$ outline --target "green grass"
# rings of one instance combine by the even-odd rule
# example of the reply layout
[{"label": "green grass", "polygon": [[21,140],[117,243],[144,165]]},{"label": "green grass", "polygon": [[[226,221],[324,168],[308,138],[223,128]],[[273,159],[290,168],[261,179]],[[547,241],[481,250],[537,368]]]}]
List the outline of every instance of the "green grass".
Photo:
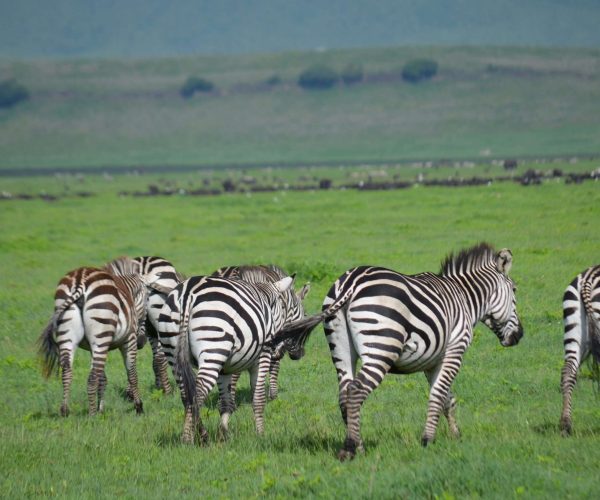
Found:
[{"label": "green grass", "polygon": [[[574,437],[561,439],[558,429],[561,401],[559,383],[562,360],[561,294],[571,278],[588,266],[598,263],[600,198],[597,184],[567,185],[557,181],[530,188],[509,184],[467,188],[418,188],[387,192],[343,191],[139,199],[116,197],[117,184],[97,180],[97,196],[87,199],[65,198],[53,203],[38,201],[2,201],[0,247],[2,322],[0,326],[0,374],[4,396],[0,411],[0,489],[5,497],[59,496],[194,497],[324,496],[349,497],[596,497],[597,479],[594,472],[600,459],[600,407],[590,381],[583,376],[574,394]],[[33,344],[51,314],[53,289],[63,274],[74,267],[99,264],[119,255],[163,254],[187,275],[207,273],[225,264],[273,262],[298,273],[299,283],[311,279],[313,287],[307,301],[308,312],[317,311],[330,284],[351,265],[378,264],[407,273],[436,271],[444,254],[482,240],[513,249],[513,276],[518,286],[518,306],[526,334],[519,346],[505,350],[485,327],[479,328],[453,389],[459,399],[458,420],[464,435],[460,441],[450,440],[445,422],[441,422],[436,443],[422,450],[419,439],[426,415],[427,387],[423,375],[391,376],[366,401],[362,414],[366,454],[341,465],[334,457],[345,436],[337,404],[336,376],[321,328],[309,340],[306,358],[298,362],[283,361],[280,398],[267,406],[265,437],[255,436],[246,375],[238,386],[241,405],[230,421],[231,439],[224,443],[216,442],[218,415],[214,394],[203,411],[212,442],[205,449],[179,445],[183,414],[179,396],[165,397],[153,390],[149,348],[140,352],[139,372],[146,415],[137,417],[122,395],[127,381],[118,353],[111,353],[108,364],[107,414],[88,419],[85,387],[90,355],[81,349],[76,355],[71,417],[58,418],[62,387],[58,379],[42,380]],[[34,191],[55,178],[9,181]],[[145,189],[147,178],[130,178],[126,187]]]},{"label": "green grass", "polygon": [[[146,165],[219,165],[253,163],[352,161],[447,158],[477,158],[486,153],[496,157],[531,155],[597,154],[600,149],[600,84],[600,51],[591,49],[557,49],[432,47],[347,50],[267,55],[207,57],[129,61],[109,60],[0,62],[0,78],[14,77],[32,91],[31,101],[9,110],[0,110],[0,168],[37,167],[86,167]],[[363,63],[369,82],[325,91],[303,91],[295,83],[300,72],[312,63],[325,63],[340,69],[349,62]],[[403,83],[399,76],[403,64],[414,57],[428,57],[440,62],[439,75],[432,81],[417,85]],[[184,101],[177,91],[190,74],[208,78],[216,84],[219,92]],[[274,74],[280,75],[284,83],[269,90],[260,84]],[[373,81],[383,74],[387,79]]]}]

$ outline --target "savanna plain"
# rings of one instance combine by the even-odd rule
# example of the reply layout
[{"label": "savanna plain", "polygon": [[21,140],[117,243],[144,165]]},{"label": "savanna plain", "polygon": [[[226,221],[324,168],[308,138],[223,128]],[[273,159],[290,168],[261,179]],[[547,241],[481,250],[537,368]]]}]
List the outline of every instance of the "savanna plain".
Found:
[{"label": "savanna plain", "polygon": [[[600,261],[600,182],[588,179],[599,168],[600,58],[599,50],[431,47],[143,60],[0,61],[0,78],[15,78],[31,91],[31,100],[0,112],[0,383],[0,497],[186,497],[491,498],[597,498],[600,455],[600,403],[585,365],[574,393],[573,436],[563,439],[558,428],[561,407],[560,376],[563,355],[562,292],[576,274]],[[264,437],[255,435],[248,376],[242,376],[228,441],[218,440],[217,394],[212,394],[202,413],[211,439],[207,447],[180,445],[183,411],[179,395],[166,396],[154,388],[150,348],[139,352],[138,370],[145,415],[138,417],[125,397],[126,377],[119,353],[109,354],[105,414],[88,418],[86,388],[90,353],[76,352],[70,417],[60,418],[61,379],[42,379],[35,342],[52,314],[54,287],[66,272],[79,266],[100,265],[121,255],[160,255],[187,276],[210,273],[223,265],[275,263],[297,274],[296,288],[309,281],[313,287],[304,304],[308,313],[316,312],[333,281],[350,267],[366,264],[385,266],[407,274],[436,270],[447,253],[482,242],[512,249],[519,311],[526,334],[517,347],[503,348],[487,328],[480,325],[454,385],[462,438],[454,441],[441,419],[435,444],[423,449],[419,441],[426,415],[428,388],[424,375],[388,376],[362,407],[362,430],[366,452],[347,464],[335,459],[346,435],[338,407],[337,379],[321,326],[313,332],[302,361],[282,361],[279,398],[266,405]],[[352,62],[364,65],[363,82],[310,93],[297,87],[298,73],[315,62],[339,69]],[[438,60],[439,73],[428,83],[413,85],[401,81],[400,67],[415,56]],[[184,101],[177,90],[189,75],[208,77],[217,90]],[[523,176],[530,168],[548,174],[527,187],[509,179]],[[430,181],[456,182],[476,177],[479,185],[451,187],[425,185]],[[519,158],[517,169],[509,171],[490,159]],[[381,183],[405,189],[357,190],[357,186]],[[566,183],[567,175],[583,173],[587,181]],[[265,84],[277,75],[278,85]]]},{"label": "savanna plain", "polygon": [[[563,439],[558,429],[561,401],[559,385],[562,356],[562,292],[570,280],[583,269],[598,262],[600,207],[599,183],[565,184],[562,179],[545,180],[541,185],[527,187],[512,183],[452,188],[419,186],[393,191],[318,190],[211,196],[119,197],[117,187],[104,178],[89,176],[82,182],[104,187],[88,198],[66,196],[51,203],[40,200],[5,200],[0,208],[0,266],[2,270],[0,342],[0,371],[4,395],[0,413],[1,469],[0,490],[5,497],[57,496],[76,497],[109,496],[139,497],[192,496],[226,497],[293,496],[354,497],[592,497],[597,488],[596,468],[600,460],[600,406],[585,367],[574,395],[574,436]],[[434,445],[422,449],[419,439],[425,417],[428,389],[424,375],[388,376],[363,406],[362,417],[366,453],[346,464],[334,458],[345,437],[337,402],[337,380],[321,327],[312,334],[305,358],[296,362],[286,359],[281,366],[279,399],[267,404],[265,436],[254,434],[248,377],[242,376],[228,442],[218,441],[216,393],[202,411],[211,437],[208,447],[181,446],[179,440],[184,415],[179,398],[154,390],[150,348],[141,350],[138,363],[145,414],[138,418],[124,396],[126,379],[119,353],[109,355],[106,413],[89,419],[85,389],[90,355],[82,349],[76,353],[71,417],[59,418],[61,380],[41,378],[34,342],[52,313],[54,286],[65,272],[81,265],[99,265],[119,255],[162,255],[187,275],[206,274],[226,264],[276,263],[297,274],[297,287],[309,280],[313,287],[305,303],[308,313],[317,311],[330,285],[345,270],[359,264],[378,264],[406,273],[437,270],[446,253],[483,241],[512,249],[519,310],[526,334],[520,345],[503,349],[490,331],[480,325],[453,388],[459,400],[458,418],[463,438],[453,441],[443,420]],[[16,190],[64,189],[65,179],[42,177],[2,181]],[[126,181],[143,189],[148,179],[138,177]],[[188,177],[171,181],[189,183]]]}]

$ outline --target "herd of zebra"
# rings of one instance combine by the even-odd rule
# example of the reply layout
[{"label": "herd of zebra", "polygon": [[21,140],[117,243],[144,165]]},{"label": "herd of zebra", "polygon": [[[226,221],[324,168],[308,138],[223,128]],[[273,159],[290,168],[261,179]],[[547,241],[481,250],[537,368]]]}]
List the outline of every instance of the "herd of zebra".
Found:
[{"label": "herd of zebra", "polygon": [[[167,364],[171,366],[185,410],[182,442],[206,442],[207,436],[199,411],[214,385],[219,387],[220,434],[226,437],[230,417],[235,408],[235,386],[241,373],[249,370],[256,432],[263,433],[267,375],[269,380],[268,398],[277,398],[277,380],[281,358],[287,353],[293,361],[303,357],[305,344],[312,330],[322,322],[338,378],[340,411],[346,427],[346,439],[338,455],[340,460],[352,459],[363,447],[360,431],[360,407],[387,373],[409,374],[423,371],[430,385],[427,416],[421,442],[425,446],[433,441],[442,412],[454,437],[460,435],[455,416],[456,400],[450,389],[473,337],[473,326],[480,320],[494,332],[503,347],[515,346],[524,335],[516,306],[516,288],[509,275],[513,257],[509,249],[497,251],[487,243],[482,243],[446,257],[439,272],[405,275],[380,267],[361,266],[348,270],[335,281],[324,300],[321,313],[306,317],[302,302],[311,288],[306,284],[297,292],[294,288],[295,277],[275,265],[224,267],[207,276],[183,277],[168,260],[158,257],[121,257],[100,268],[85,267],[69,272],[56,287],[54,315],[38,339],[45,377],[54,372],[62,374],[63,394],[60,415],[68,416],[73,360],[77,345],[91,352],[92,361],[87,386],[90,415],[103,411],[106,382],[105,366],[108,350],[120,348],[128,376],[127,394],[139,414],[143,412],[136,371],[136,353],[148,339],[152,347],[155,384],[166,393],[171,393]],[[600,361],[600,266],[592,267],[578,275],[564,292],[565,361],[562,373],[563,410],[560,423],[563,434],[571,434],[571,396],[579,367],[591,354],[597,368]]]}]

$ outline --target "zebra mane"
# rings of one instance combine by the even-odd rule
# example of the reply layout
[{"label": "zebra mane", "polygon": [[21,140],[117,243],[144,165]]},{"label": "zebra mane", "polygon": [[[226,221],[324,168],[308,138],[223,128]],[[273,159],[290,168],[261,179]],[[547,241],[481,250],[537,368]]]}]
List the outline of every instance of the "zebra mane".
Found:
[{"label": "zebra mane", "polygon": [[127,256],[122,256],[106,264],[103,268],[110,273],[116,276],[121,276],[133,274],[139,274],[140,270],[139,266],[139,262]]},{"label": "zebra mane", "polygon": [[491,245],[485,242],[482,242],[472,247],[460,250],[458,254],[450,253],[442,262],[440,271],[440,275],[445,276],[449,276],[467,272],[474,268],[478,268],[493,261],[497,252]]}]

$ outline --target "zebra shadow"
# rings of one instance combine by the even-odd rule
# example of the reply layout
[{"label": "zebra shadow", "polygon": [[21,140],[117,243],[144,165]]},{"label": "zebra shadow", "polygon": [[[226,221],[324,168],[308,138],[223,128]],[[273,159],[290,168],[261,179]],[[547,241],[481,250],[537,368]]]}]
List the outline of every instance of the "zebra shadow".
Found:
[{"label": "zebra shadow", "polygon": [[[551,422],[547,421],[532,427],[535,433],[546,437],[555,436],[561,436],[561,431],[558,422]],[[574,426],[572,436],[573,438],[582,437],[600,437],[600,427],[598,426],[591,427],[579,426],[580,427]]]}]

